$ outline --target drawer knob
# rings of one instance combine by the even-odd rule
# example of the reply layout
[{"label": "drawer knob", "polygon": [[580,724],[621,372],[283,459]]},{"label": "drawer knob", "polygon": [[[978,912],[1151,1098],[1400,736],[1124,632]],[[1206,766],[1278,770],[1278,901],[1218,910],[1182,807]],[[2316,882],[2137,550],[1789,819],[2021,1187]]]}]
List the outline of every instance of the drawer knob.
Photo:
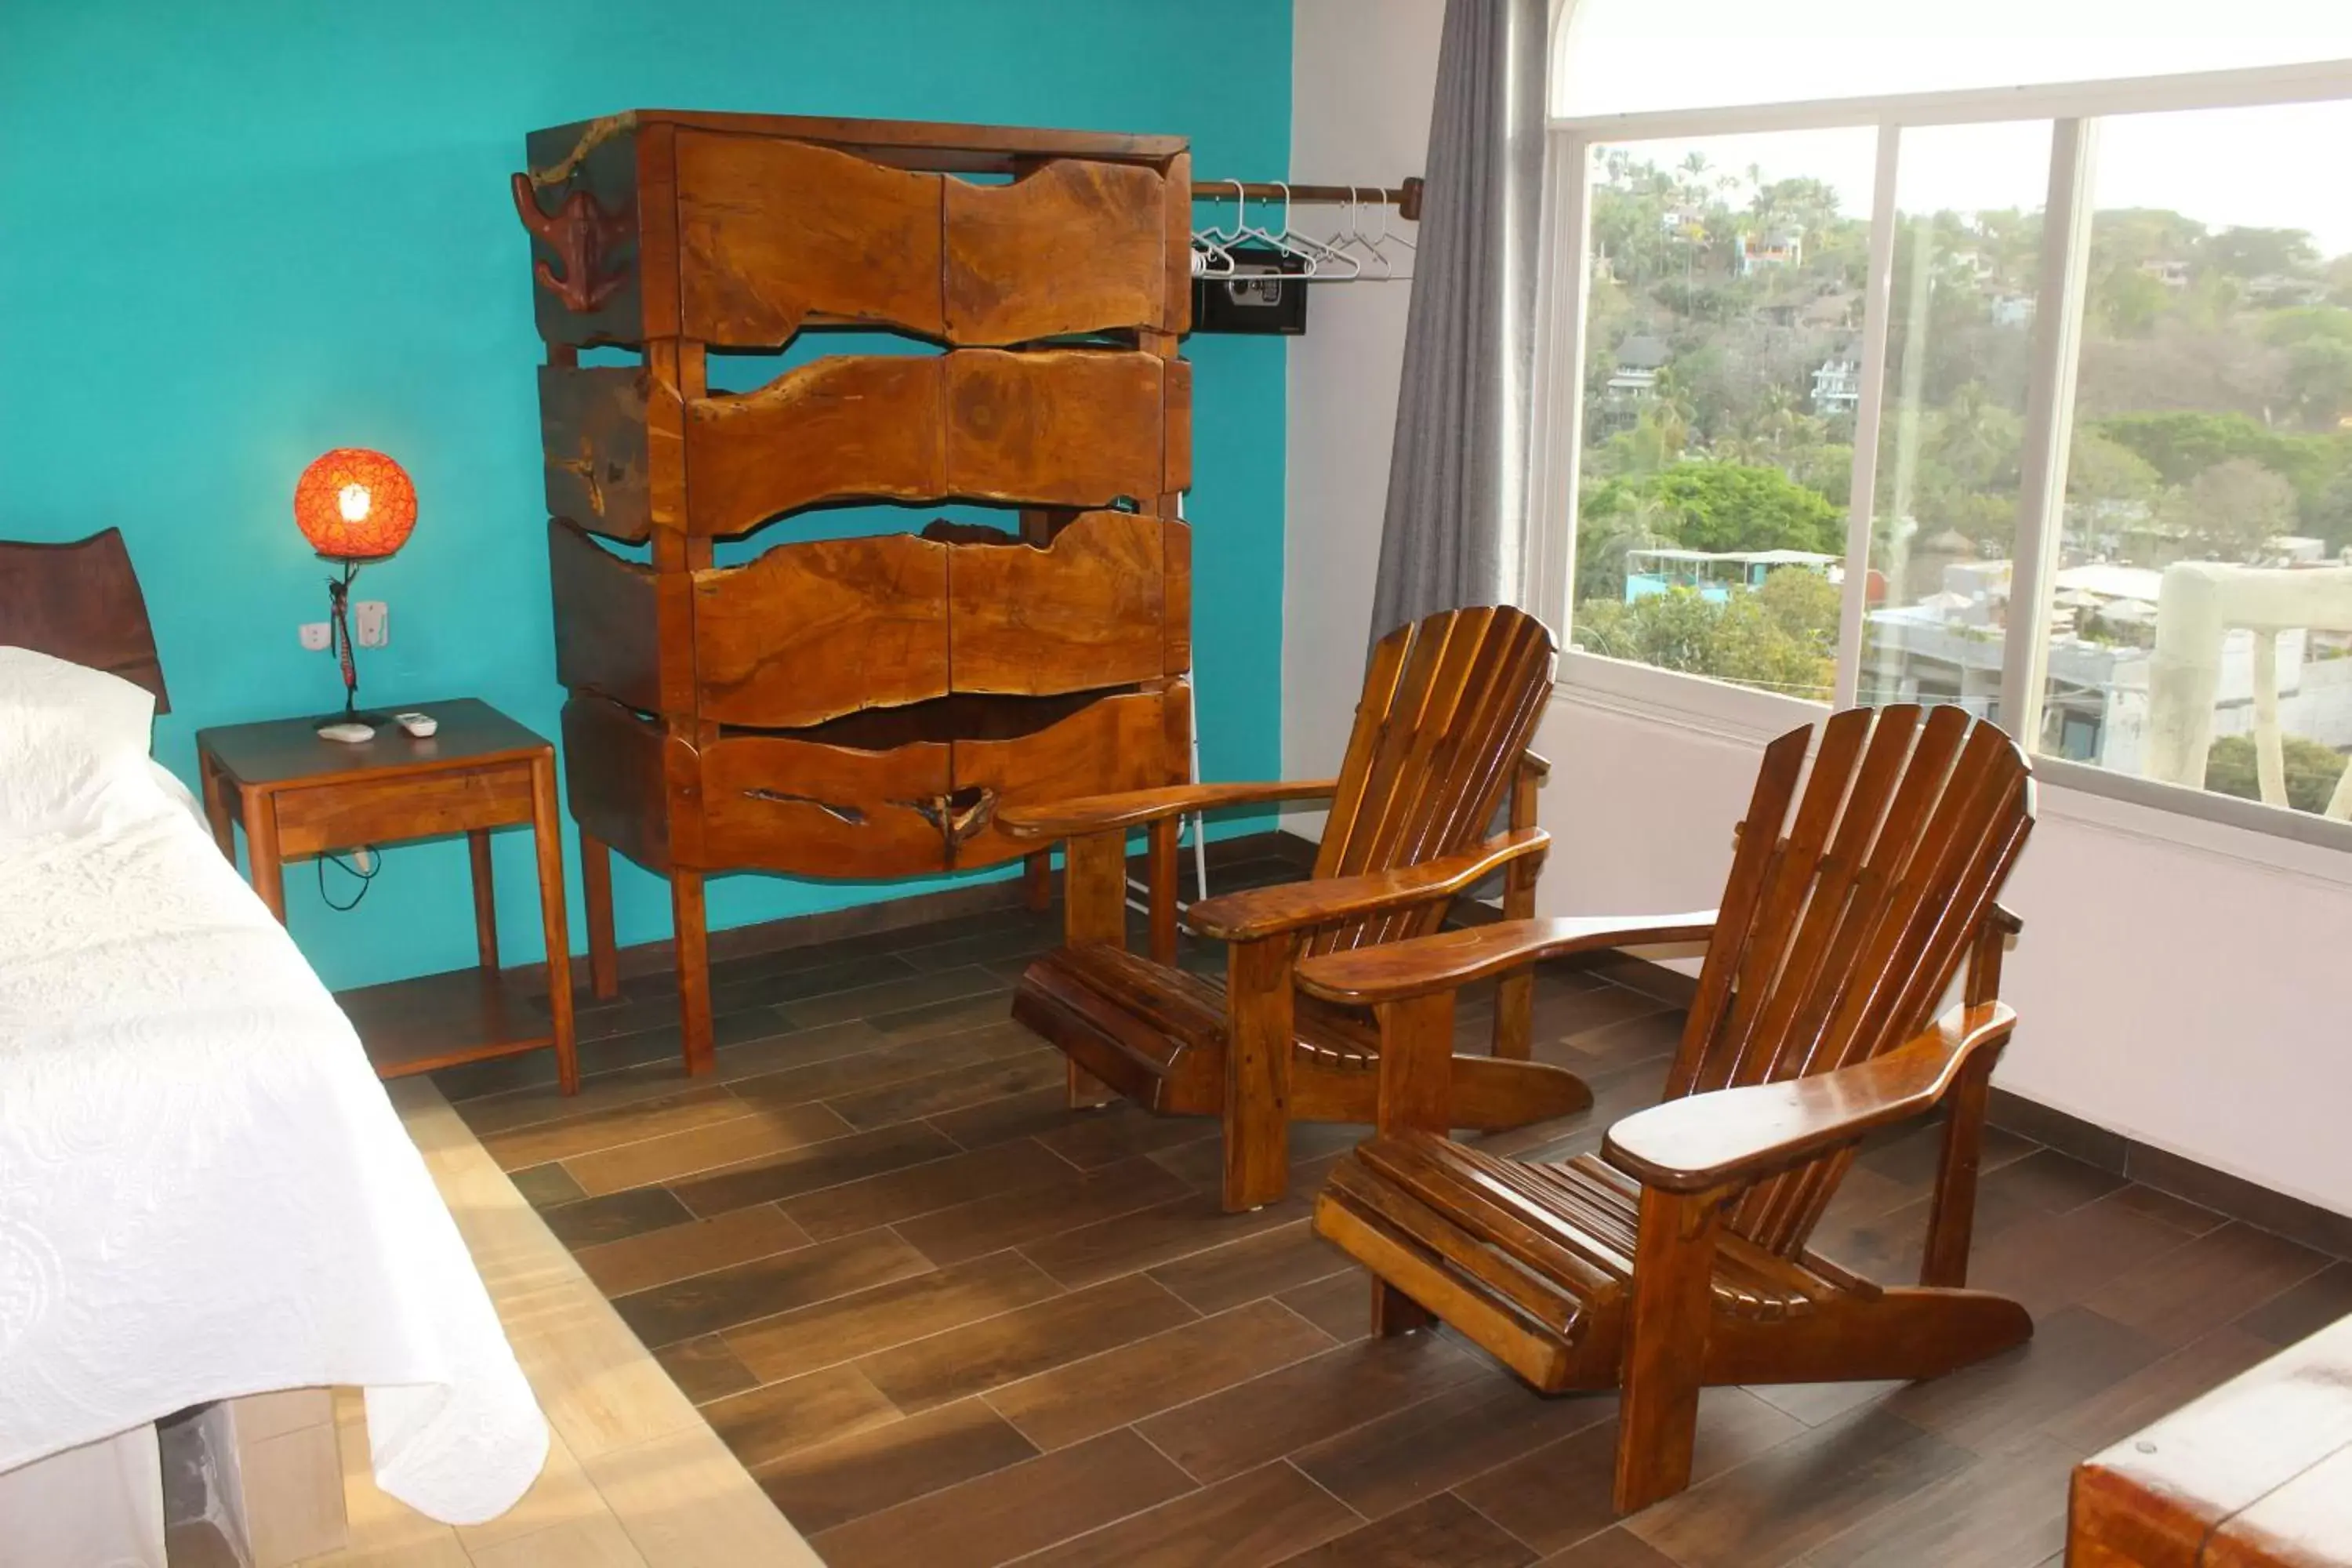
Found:
[{"label": "drawer knob", "polygon": [[985,829],[992,819],[999,794],[992,786],[976,786],[968,789],[911,801],[893,802],[916,811],[940,831],[950,853]]}]

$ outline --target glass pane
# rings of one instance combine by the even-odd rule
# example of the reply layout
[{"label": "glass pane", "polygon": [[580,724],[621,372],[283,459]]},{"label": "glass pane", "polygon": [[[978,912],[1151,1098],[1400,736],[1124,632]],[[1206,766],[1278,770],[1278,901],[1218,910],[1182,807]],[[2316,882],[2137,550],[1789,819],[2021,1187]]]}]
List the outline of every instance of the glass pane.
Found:
[{"label": "glass pane", "polygon": [[1888,0],[1787,0],[1763,6],[1748,0],[1575,0],[1568,26],[1559,29],[1550,86],[1554,114],[1578,116],[2039,84],[2352,58],[2352,10],[2340,0],[1976,0],[1966,5],[1892,3]]},{"label": "glass pane", "polygon": [[2053,128],[2045,121],[1907,129],[1900,141],[1885,392],[1883,396],[1860,686],[1862,702],[1956,702],[1997,721],[2008,593],[2021,491],[2021,462]]},{"label": "glass pane", "polygon": [[2352,785],[2342,784],[2352,741],[2352,195],[2341,182],[2315,174],[2310,152],[2352,139],[2352,104],[2343,103],[2110,119],[2100,129],[2086,303],[2060,567],[2053,580],[2042,751],[2105,768],[2304,810],[2352,816]]},{"label": "glass pane", "polygon": [[1876,135],[1869,129],[1596,146],[1573,642],[1590,652],[1826,701],[1833,679],[1854,416],[1834,385],[1860,326]]}]

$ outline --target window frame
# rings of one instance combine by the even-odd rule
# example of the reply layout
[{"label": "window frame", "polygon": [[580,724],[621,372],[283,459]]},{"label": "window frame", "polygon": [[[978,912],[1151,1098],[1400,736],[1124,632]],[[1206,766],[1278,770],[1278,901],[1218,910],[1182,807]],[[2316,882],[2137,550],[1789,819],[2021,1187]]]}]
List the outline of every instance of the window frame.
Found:
[{"label": "window frame", "polygon": [[[2021,87],[1549,118],[1547,124],[1528,490],[1535,523],[1527,531],[1526,603],[1562,635],[1559,697],[1738,738],[1773,735],[1856,701],[1886,361],[1902,132],[1924,127],[2047,120],[2053,128],[2021,466],[2018,543],[2002,658],[2001,710],[2014,735],[2038,736],[2044,692],[2043,676],[2085,300],[2099,123],[2104,117],[2352,100],[2352,59]],[[1824,703],[1606,658],[1572,647],[1572,591],[1584,426],[1581,375],[1589,300],[1593,146],[1607,143],[1836,129],[1875,131],[1877,145],[1843,593],[1832,702]],[[2210,830],[2183,834],[2168,817],[2294,841],[2250,855],[2268,862],[2282,849],[2294,868],[2352,883],[2352,825],[2042,754],[2023,742],[2044,783],[2111,801],[2149,836],[2216,847]],[[1555,16],[1556,48],[1576,6],[1569,0]]]}]

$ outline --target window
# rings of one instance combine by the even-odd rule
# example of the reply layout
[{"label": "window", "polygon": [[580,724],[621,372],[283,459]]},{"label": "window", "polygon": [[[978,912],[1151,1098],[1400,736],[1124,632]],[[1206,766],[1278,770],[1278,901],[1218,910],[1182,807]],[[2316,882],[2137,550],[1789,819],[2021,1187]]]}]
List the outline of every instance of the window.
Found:
[{"label": "window", "polygon": [[2340,817],[2352,815],[2345,757],[2352,748],[2352,566],[2327,567],[2352,546],[2352,199],[2298,168],[2295,151],[2352,138],[2352,101],[2108,118],[2100,127],[2063,517],[2046,628],[2041,750],[2108,770]]},{"label": "window", "polygon": [[2048,121],[1927,127],[1904,133],[1896,189],[1883,412],[1876,458],[1858,691],[1864,702],[1957,702],[1998,722],[2011,561],[2016,548],[2052,129]]},{"label": "window", "polygon": [[1576,646],[1610,657],[1824,701],[1832,691],[1839,622],[1874,136],[1867,131],[1847,131],[1602,145],[1594,148],[1581,472],[1572,635]]},{"label": "window", "polygon": [[[1569,623],[1569,677],[1691,703],[1956,701],[2018,732],[2068,782],[2352,847],[2352,198],[2317,153],[2352,140],[2351,20],[2304,0],[2246,0],[2230,15],[2099,0],[2008,0],[1969,16],[1976,45],[1916,52],[1914,77],[1857,67],[1911,9],[1808,0],[1715,31],[1693,20],[1718,0],[1647,6],[1580,0],[1555,77],[1555,248],[1539,479],[1554,616]],[[2022,37],[2045,42],[2028,86],[1999,80]],[[1627,684],[1600,659],[1671,671],[1685,686]],[[1678,72],[1632,68],[1673,28]],[[2115,79],[2191,62],[2200,75]]]}]

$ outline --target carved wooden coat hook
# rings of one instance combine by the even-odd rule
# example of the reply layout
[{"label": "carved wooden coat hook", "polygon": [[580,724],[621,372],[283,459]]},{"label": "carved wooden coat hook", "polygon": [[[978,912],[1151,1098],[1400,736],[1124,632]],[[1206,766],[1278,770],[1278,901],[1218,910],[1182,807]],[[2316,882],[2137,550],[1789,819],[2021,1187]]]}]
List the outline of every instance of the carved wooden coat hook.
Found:
[{"label": "carved wooden coat hook", "polygon": [[519,173],[512,176],[511,188],[519,215],[528,232],[554,251],[563,266],[561,277],[543,258],[534,265],[534,277],[572,311],[583,314],[598,309],[622,287],[625,277],[604,275],[605,255],[630,232],[628,219],[603,212],[585,190],[575,190],[552,216],[541,210],[529,174]]}]

